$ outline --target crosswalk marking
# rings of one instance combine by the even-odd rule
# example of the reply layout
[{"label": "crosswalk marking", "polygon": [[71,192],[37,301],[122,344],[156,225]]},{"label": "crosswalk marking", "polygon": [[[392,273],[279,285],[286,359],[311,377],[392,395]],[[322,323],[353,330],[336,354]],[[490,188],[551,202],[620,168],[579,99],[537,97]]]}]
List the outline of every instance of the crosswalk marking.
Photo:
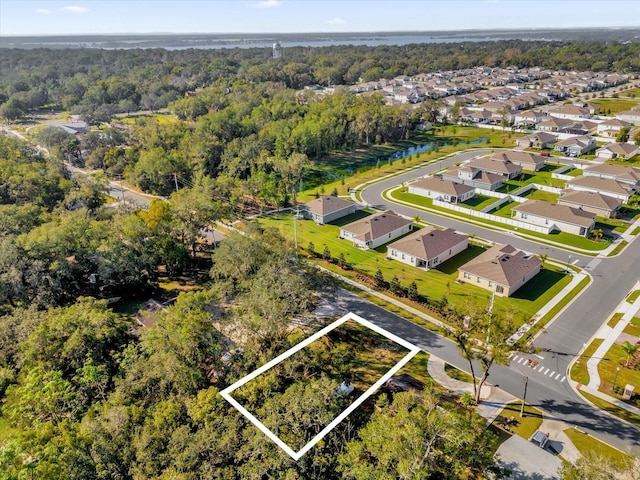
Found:
[{"label": "crosswalk marking", "polygon": [[518,361],[517,363],[521,364],[525,359],[524,357],[521,357]]},{"label": "crosswalk marking", "polygon": [[554,371],[550,373],[549,376],[552,377],[555,375],[555,371]]},{"label": "crosswalk marking", "polygon": [[542,366],[538,369],[538,372],[542,372],[542,370],[546,367]]},{"label": "crosswalk marking", "polygon": [[560,381],[561,383],[565,381],[566,377],[564,375]]},{"label": "crosswalk marking", "polygon": [[548,367],[544,372],[543,374],[546,375],[547,375],[547,374],[549,371]]},{"label": "crosswalk marking", "polygon": [[555,378],[555,380],[559,380],[558,379],[561,375],[559,372]]}]

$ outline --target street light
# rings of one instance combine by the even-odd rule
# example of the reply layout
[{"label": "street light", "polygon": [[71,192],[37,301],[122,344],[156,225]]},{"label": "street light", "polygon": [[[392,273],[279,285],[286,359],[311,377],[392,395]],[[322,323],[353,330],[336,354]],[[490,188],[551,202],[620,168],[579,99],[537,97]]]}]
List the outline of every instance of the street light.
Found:
[{"label": "street light", "polygon": [[620,367],[617,367],[612,386],[612,391],[615,392],[616,384],[618,376],[620,369]]}]

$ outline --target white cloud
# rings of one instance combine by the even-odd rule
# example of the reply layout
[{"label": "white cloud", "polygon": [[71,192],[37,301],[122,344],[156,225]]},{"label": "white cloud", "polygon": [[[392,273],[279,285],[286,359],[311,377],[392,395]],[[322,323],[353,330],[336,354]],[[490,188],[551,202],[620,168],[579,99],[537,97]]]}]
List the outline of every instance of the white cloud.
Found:
[{"label": "white cloud", "polygon": [[342,25],[347,23],[344,19],[336,17],[328,21],[327,23],[333,25]]},{"label": "white cloud", "polygon": [[50,14],[51,12],[50,10],[42,8],[37,8],[36,11],[37,14],[46,15]]},{"label": "white cloud", "polygon": [[281,5],[281,2],[278,0],[261,0],[256,3],[256,7],[261,8],[268,8],[277,7]]},{"label": "white cloud", "polygon": [[66,6],[61,9],[61,10],[68,13],[78,14],[82,14],[88,12],[88,9],[84,7],[78,6]]}]

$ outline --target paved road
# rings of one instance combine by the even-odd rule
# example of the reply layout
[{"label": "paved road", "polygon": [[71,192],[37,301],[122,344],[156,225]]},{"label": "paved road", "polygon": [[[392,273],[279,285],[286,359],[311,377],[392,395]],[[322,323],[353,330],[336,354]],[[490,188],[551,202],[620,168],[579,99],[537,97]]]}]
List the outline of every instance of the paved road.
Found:
[{"label": "paved road", "polygon": [[[551,258],[566,262],[570,258],[592,275],[593,280],[590,286],[535,340],[535,346],[548,350],[537,356],[521,354],[514,358],[509,367],[496,366],[492,368],[491,380],[516,397],[522,397],[524,388],[524,377],[529,376],[527,401],[558,417],[583,428],[598,437],[620,448],[631,447],[638,449],[640,438],[640,431],[591,407],[571,388],[566,378],[570,363],[637,282],[640,270],[640,242],[632,242],[621,256],[609,258],[596,258],[569,252],[561,248],[545,246],[507,233],[498,232],[390,202],[382,197],[383,191],[401,183],[482,154],[488,154],[489,150],[484,149],[461,153],[453,157],[367,187],[361,192],[362,198],[366,203],[381,208],[390,208],[399,213],[412,217],[418,215],[428,222],[457,229],[499,243],[509,243],[520,249],[539,254],[546,254]],[[419,345],[451,363],[466,369],[455,348],[429,338]],[[535,370],[525,365],[528,359],[536,360],[539,364]]]},{"label": "paved road", "polygon": [[[494,365],[491,371],[490,382],[517,397],[522,398],[524,387],[524,377],[529,375],[526,402],[541,409],[550,416],[579,427],[591,434],[622,450],[630,450],[640,455],[640,430],[587,404],[566,382],[553,382],[535,377],[528,367],[513,364],[509,367]],[[459,368],[468,371],[468,364],[459,354],[455,343],[344,290],[338,289],[329,302],[341,309],[344,313],[353,312],[410,342],[428,352]],[[480,366],[476,365],[476,372],[480,372]]]}]

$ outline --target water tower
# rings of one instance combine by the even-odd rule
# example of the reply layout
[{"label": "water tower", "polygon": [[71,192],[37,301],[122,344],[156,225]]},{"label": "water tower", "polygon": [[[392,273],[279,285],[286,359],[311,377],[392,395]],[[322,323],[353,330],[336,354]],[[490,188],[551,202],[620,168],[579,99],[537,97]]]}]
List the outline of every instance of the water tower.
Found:
[{"label": "water tower", "polygon": [[278,42],[277,42],[273,44],[273,53],[272,55],[274,59],[276,59],[282,57],[282,53],[283,53],[281,44]]}]

